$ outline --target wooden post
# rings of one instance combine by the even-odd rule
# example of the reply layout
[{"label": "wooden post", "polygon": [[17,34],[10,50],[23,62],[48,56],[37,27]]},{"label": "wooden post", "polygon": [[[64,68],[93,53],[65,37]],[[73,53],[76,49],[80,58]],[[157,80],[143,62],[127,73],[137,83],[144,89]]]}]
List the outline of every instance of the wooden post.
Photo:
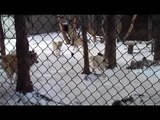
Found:
[{"label": "wooden post", "polygon": [[131,41],[125,41],[124,44],[128,46],[128,54],[133,54],[134,46],[136,43],[137,42]]},{"label": "wooden post", "polygon": [[134,45],[128,45],[128,54],[133,54],[133,51]]}]

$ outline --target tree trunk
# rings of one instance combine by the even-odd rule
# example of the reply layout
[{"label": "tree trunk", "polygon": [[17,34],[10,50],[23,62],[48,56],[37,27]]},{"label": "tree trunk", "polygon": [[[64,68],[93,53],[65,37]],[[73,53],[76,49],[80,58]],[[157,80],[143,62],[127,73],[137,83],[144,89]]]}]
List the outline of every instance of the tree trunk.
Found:
[{"label": "tree trunk", "polygon": [[160,33],[159,35],[160,27],[160,21],[159,23],[160,19],[160,15],[153,15],[152,18],[152,34],[153,42],[152,43],[153,47],[154,51],[153,49],[154,55],[154,60],[160,60]]},{"label": "tree trunk", "polygon": [[123,16],[119,15],[115,16],[117,17],[116,20],[117,18],[116,22],[116,26],[117,36],[117,41],[118,43],[123,41],[121,40],[120,36],[122,28],[121,17]]},{"label": "tree trunk", "polygon": [[154,60],[157,60],[155,61],[160,60],[160,39],[155,39],[154,46]]},{"label": "tree trunk", "polygon": [[82,74],[90,75],[89,74],[91,73],[89,67],[89,63],[88,50],[87,37],[86,33],[86,29],[85,22],[86,16],[81,16],[82,28],[82,33],[83,41],[83,45],[84,59],[84,68]]},{"label": "tree trunk", "polygon": [[128,45],[128,54],[133,54],[133,51],[134,45]]},{"label": "tree trunk", "polygon": [[[153,54],[154,50],[154,43],[152,35],[152,16],[150,14],[148,17],[148,40],[149,40],[153,41],[151,43],[151,51]],[[148,46],[147,45],[147,47],[148,47]]]},{"label": "tree trunk", "polygon": [[30,79],[29,66],[29,45],[27,37],[25,22],[25,17],[21,15],[16,15],[14,16],[15,18],[15,22],[16,38],[16,48],[18,64],[18,71],[17,82],[16,91],[21,92],[24,94],[30,92],[34,91],[33,90],[33,86],[32,83]]},{"label": "tree trunk", "polygon": [[2,56],[5,56],[6,54],[5,49],[5,45],[4,38],[5,40],[4,35],[1,19],[1,14],[0,17],[0,52]]},{"label": "tree trunk", "polygon": [[152,40],[152,16],[150,14],[148,17],[148,40]]},{"label": "tree trunk", "polygon": [[137,17],[137,15],[133,15],[130,25],[130,26],[128,30],[123,38],[123,41],[126,41],[128,37],[132,31],[134,26],[134,22]]},{"label": "tree trunk", "polygon": [[152,38],[151,47],[151,53],[155,52],[154,51],[154,48],[155,42]]},{"label": "tree trunk", "polygon": [[116,16],[114,15],[106,15],[105,18],[105,22],[104,20],[105,24],[104,23],[105,27],[104,29],[105,33],[105,37],[104,35],[105,43],[105,47],[104,58],[107,59],[108,59],[109,65],[109,67],[107,68],[112,69],[117,66],[116,59],[116,31],[115,27],[116,23]]}]

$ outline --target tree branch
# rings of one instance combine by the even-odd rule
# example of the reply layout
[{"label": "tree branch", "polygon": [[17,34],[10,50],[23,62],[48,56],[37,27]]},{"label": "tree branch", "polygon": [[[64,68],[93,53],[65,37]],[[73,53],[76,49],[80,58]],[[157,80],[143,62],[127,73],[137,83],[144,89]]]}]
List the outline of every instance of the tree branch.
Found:
[{"label": "tree branch", "polygon": [[126,34],[123,38],[124,41],[127,39],[131,32],[134,26],[134,22],[137,17],[137,15],[133,15],[130,26]]}]

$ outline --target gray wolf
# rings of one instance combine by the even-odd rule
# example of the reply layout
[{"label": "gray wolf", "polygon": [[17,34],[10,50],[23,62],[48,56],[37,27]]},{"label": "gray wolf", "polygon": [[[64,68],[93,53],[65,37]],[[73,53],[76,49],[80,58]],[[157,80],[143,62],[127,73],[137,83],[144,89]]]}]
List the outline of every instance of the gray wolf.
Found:
[{"label": "gray wolf", "polygon": [[73,51],[77,48],[78,50],[78,47],[83,45],[83,40],[80,38],[76,39],[74,42]]},{"label": "gray wolf", "polygon": [[52,44],[53,48],[53,52],[51,52],[57,56],[60,56],[61,49],[63,44],[63,41],[57,41],[59,42],[53,41]]},{"label": "gray wolf", "polygon": [[109,66],[108,61],[108,59],[105,59],[103,56],[103,54],[99,53],[97,55],[93,56],[93,55],[89,57],[89,61],[90,67],[91,67],[93,72],[95,72],[95,70],[97,67],[99,71],[104,72],[105,69]]},{"label": "gray wolf", "polygon": [[133,60],[130,62],[130,66],[126,67],[126,69],[143,69],[144,67],[148,67],[147,68],[154,64],[156,62],[146,59],[146,57],[143,57],[142,60],[137,61]]},{"label": "gray wolf", "polygon": [[[12,85],[13,83],[13,77],[15,73],[16,75],[15,79],[17,79],[17,73],[18,69],[17,64],[17,57],[16,53],[12,54],[7,54],[7,55],[2,57],[1,67],[5,72],[8,78],[8,80],[9,78]],[[29,51],[29,66],[31,67],[34,63],[38,63],[37,57],[37,53],[33,50],[31,51]]]}]

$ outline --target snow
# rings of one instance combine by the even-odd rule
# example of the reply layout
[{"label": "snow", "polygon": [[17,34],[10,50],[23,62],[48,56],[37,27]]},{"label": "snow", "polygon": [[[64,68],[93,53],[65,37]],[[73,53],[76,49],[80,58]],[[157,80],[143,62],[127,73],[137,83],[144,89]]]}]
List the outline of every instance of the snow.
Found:
[{"label": "snow", "polygon": [[[44,34],[32,36],[28,37],[30,48],[31,51],[33,49],[37,52],[38,56],[39,63],[32,66],[30,72],[35,91],[31,93],[27,93],[26,95],[22,95],[14,91],[15,85],[11,87],[10,82],[7,78],[3,70],[0,69],[1,76],[0,77],[0,85],[1,83],[0,92],[0,105],[31,105],[35,104],[42,105],[110,105],[116,100],[120,100],[128,96],[132,96],[134,98],[134,102],[129,105],[160,105],[160,99],[159,95],[160,85],[159,81],[160,75],[160,66],[151,66],[151,68],[147,68],[134,70],[130,70],[126,69],[132,59],[139,60],[145,56],[152,61],[154,55],[150,53],[151,46],[147,47],[145,43],[143,42],[134,47],[134,55],[127,54],[127,46],[121,43],[117,43],[117,65],[119,66],[112,70],[111,69],[105,70],[105,77],[102,75],[97,76],[91,73],[86,80],[85,75],[81,74],[83,69],[83,49],[79,47],[79,50],[73,51],[73,47],[64,43],[63,43],[61,56],[57,58],[52,54],[52,41],[61,41],[63,37],[60,33],[47,33],[49,34]],[[104,52],[104,44],[99,42],[94,43],[88,43],[89,51],[89,55],[96,55],[98,51]],[[15,49],[16,39],[6,39],[5,41],[7,54]],[[73,57],[71,55],[71,51],[75,53]],[[44,94],[47,98],[42,99]],[[87,38],[91,39],[90,34]],[[98,70],[97,73],[101,73]]]}]

